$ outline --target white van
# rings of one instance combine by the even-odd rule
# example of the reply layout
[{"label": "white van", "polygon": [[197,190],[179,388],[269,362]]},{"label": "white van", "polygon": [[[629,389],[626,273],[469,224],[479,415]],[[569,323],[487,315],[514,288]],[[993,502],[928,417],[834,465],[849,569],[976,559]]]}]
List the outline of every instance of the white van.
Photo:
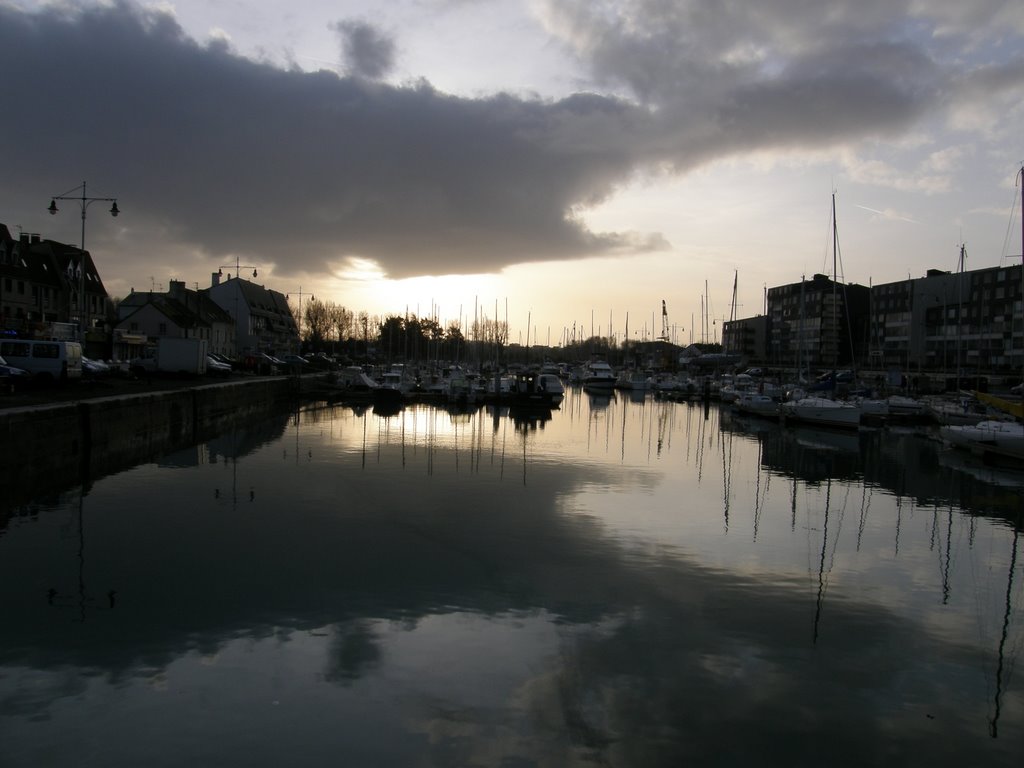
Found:
[{"label": "white van", "polygon": [[49,340],[45,341],[39,340],[5,339],[0,342],[0,355],[6,359],[9,365],[24,369],[37,378],[56,381],[77,380],[82,376],[82,348],[80,342]]}]

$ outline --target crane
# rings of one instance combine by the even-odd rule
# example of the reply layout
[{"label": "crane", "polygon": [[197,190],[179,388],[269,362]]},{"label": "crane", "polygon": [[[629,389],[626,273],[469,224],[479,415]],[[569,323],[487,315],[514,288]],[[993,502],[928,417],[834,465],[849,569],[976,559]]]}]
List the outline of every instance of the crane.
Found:
[{"label": "crane", "polygon": [[659,340],[666,342],[670,341],[668,317],[667,308],[665,300],[662,300],[662,331]]}]

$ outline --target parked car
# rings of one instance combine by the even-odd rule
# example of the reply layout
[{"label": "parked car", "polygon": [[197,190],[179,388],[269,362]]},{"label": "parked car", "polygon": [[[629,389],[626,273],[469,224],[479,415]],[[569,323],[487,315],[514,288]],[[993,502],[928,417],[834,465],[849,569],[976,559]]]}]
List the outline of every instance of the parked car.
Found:
[{"label": "parked car", "polygon": [[283,361],[267,353],[258,353],[254,358],[254,363],[253,367],[260,373],[264,374],[268,373],[272,374],[277,373],[284,369],[286,365]]},{"label": "parked car", "polygon": [[306,354],[306,359],[312,369],[313,368],[319,370],[332,370],[336,365],[335,361],[323,352],[319,352],[307,355]]},{"label": "parked car", "polygon": [[82,371],[83,376],[87,378],[98,378],[110,375],[111,370],[110,366],[101,360],[96,360],[88,358],[83,355],[81,359]]},{"label": "parked car", "polygon": [[210,353],[210,356],[222,363],[226,364],[234,370],[240,370],[244,365],[239,361],[221,353]]},{"label": "parked car", "polygon": [[7,392],[13,392],[23,387],[31,382],[32,376],[29,372],[21,368],[9,365],[4,358],[0,355],[0,388]]},{"label": "parked car", "polygon": [[283,363],[292,370],[301,370],[309,366],[309,364],[307,360],[299,355],[295,354],[289,354],[281,358]]},{"label": "parked car", "polygon": [[232,372],[232,366],[223,362],[212,355],[207,355],[207,374],[218,376],[229,376]]}]

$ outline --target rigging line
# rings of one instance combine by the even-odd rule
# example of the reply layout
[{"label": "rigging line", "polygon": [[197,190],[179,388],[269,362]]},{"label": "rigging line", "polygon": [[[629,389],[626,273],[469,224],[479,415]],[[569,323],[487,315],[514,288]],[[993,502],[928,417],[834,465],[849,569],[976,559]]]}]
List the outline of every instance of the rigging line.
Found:
[{"label": "rigging line", "polygon": [[1000,258],[1000,264],[1010,258],[1009,249],[1011,239],[1016,236],[1015,223],[1017,212],[1019,208],[1019,188],[1015,184],[1014,191],[1014,197],[1011,206],[1007,224],[1007,228]]}]

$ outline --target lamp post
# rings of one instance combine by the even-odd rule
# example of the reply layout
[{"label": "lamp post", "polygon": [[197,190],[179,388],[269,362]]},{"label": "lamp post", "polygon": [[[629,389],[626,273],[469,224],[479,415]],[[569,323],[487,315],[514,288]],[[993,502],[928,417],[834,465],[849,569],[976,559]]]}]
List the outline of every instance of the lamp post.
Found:
[{"label": "lamp post", "polygon": [[258,275],[257,268],[251,265],[240,265],[237,256],[235,265],[221,265],[218,269],[218,277],[223,277],[223,269],[230,269],[234,267],[236,274],[235,276],[238,280],[240,268],[253,269],[252,276],[255,279]]},{"label": "lamp post", "polygon": [[[81,185],[61,195],[54,196],[47,210],[54,216],[59,210],[56,203],[57,200],[72,200],[79,203],[81,211],[81,236],[79,272],[79,318],[81,341],[85,341],[87,324],[85,316],[86,312],[85,291],[85,226],[88,206],[96,201],[113,202],[109,212],[114,218],[120,214],[116,198],[87,196],[87,186],[85,180]],[[81,194],[74,196],[70,194],[80,190]]]},{"label": "lamp post", "polygon": [[[238,307],[239,299],[240,287],[236,284],[233,289],[234,293],[235,309],[235,350],[237,355],[239,351],[239,335],[241,327]],[[219,266],[217,274],[218,278],[223,277],[223,270],[234,268],[236,281],[238,279],[240,268],[252,269],[252,278],[254,279],[258,276],[257,267],[250,265],[240,265],[237,255],[235,265],[223,265]],[[252,335],[250,326],[245,335],[247,340]]]},{"label": "lamp post", "polygon": [[[299,349],[298,351],[301,355],[302,341],[302,318],[301,311],[302,297],[307,295],[310,301],[315,300],[315,296],[310,293],[303,294],[302,290],[300,285],[297,292],[298,300],[298,319],[296,324],[299,337]],[[286,295],[286,300],[290,299],[290,295]]]}]

